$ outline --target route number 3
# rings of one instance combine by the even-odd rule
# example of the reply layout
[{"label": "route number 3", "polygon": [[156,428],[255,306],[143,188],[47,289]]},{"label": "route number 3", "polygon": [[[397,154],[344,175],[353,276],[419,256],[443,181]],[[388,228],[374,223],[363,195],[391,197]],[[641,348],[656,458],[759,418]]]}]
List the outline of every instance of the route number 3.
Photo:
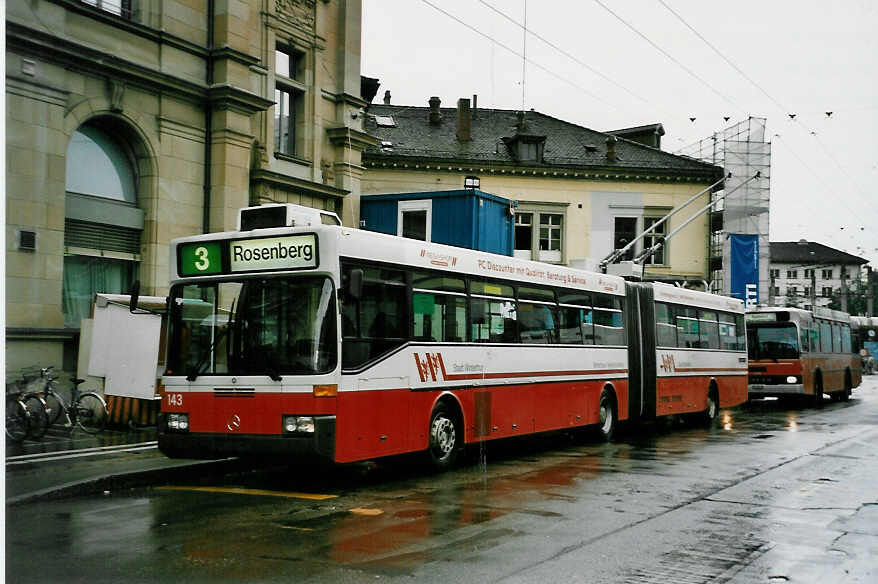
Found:
[{"label": "route number 3", "polygon": [[179,393],[169,393],[166,394],[168,402],[168,406],[182,407],[183,403],[183,395]]},{"label": "route number 3", "polygon": [[210,266],[209,253],[207,248],[202,246],[195,249],[194,252],[196,259],[194,263],[195,268],[200,271],[206,271]]}]

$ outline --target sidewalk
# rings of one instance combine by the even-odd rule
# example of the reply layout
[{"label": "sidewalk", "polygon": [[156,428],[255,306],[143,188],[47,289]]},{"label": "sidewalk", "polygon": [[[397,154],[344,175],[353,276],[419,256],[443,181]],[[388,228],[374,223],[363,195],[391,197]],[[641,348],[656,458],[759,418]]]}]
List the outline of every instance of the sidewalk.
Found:
[{"label": "sidewalk", "polygon": [[5,496],[7,506],[34,500],[103,492],[185,479],[203,474],[209,470],[216,472],[223,470],[223,466],[231,467],[235,459],[211,461],[166,458],[156,447],[156,427],[120,430],[107,430],[94,436],[80,431],[52,427],[41,440],[27,440],[21,444],[6,444],[5,461]]}]

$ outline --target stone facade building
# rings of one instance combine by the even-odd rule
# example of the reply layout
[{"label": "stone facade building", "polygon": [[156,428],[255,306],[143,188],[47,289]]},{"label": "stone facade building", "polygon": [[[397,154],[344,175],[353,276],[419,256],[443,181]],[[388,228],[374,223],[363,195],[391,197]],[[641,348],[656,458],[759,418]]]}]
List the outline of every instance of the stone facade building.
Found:
[{"label": "stone facade building", "polygon": [[168,282],[168,244],[172,238],[234,228],[238,208],[263,202],[292,202],[338,212],[346,224],[357,225],[362,149],[375,142],[363,132],[360,67],[361,3],[357,0],[10,0],[6,6],[6,217],[6,353],[7,373],[32,364],[74,371],[80,319],[88,317],[94,292],[125,293],[134,279],[142,280],[142,294],[166,295]]}]

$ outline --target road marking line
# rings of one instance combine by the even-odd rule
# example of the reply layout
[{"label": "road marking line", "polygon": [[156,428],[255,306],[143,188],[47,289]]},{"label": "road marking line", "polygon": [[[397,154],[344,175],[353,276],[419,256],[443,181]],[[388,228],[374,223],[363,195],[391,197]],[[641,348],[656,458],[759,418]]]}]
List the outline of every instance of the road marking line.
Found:
[{"label": "road marking line", "polygon": [[67,454],[93,452],[98,453],[106,451],[137,447],[148,447],[157,446],[157,441],[146,442],[108,446],[77,449],[38,453],[13,456],[7,457],[7,461],[13,461],[24,460],[46,456],[54,456]]},{"label": "road marking line", "polygon": [[323,500],[337,498],[337,495],[317,494],[290,492],[274,491],[259,489],[252,489],[229,487],[198,487],[176,486],[159,486],[157,490],[188,491],[218,493],[232,494],[255,495],[314,500]]},{"label": "road marking line", "polygon": [[133,452],[147,450],[154,450],[157,446],[142,446],[133,448],[118,447],[114,450],[106,450],[86,452],[70,451],[69,452],[74,452],[70,454],[56,455],[56,453],[44,453],[40,454],[41,458],[35,458],[36,455],[23,455],[29,458],[22,460],[12,460],[7,462],[5,466],[10,466],[28,464],[39,462],[47,462],[92,456],[125,452]]}]

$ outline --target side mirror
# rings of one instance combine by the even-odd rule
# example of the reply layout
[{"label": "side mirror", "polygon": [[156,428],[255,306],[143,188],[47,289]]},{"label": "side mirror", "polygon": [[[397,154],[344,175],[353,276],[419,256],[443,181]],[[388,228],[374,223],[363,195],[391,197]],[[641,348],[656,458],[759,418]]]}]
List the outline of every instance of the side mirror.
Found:
[{"label": "side mirror", "polygon": [[349,271],[346,292],[349,298],[356,300],[360,299],[362,295],[364,278],[364,271],[359,268],[354,268]]},{"label": "side mirror", "polygon": [[139,298],[141,282],[137,279],[132,285],[130,292],[129,311],[134,314],[137,309],[137,306]]}]

